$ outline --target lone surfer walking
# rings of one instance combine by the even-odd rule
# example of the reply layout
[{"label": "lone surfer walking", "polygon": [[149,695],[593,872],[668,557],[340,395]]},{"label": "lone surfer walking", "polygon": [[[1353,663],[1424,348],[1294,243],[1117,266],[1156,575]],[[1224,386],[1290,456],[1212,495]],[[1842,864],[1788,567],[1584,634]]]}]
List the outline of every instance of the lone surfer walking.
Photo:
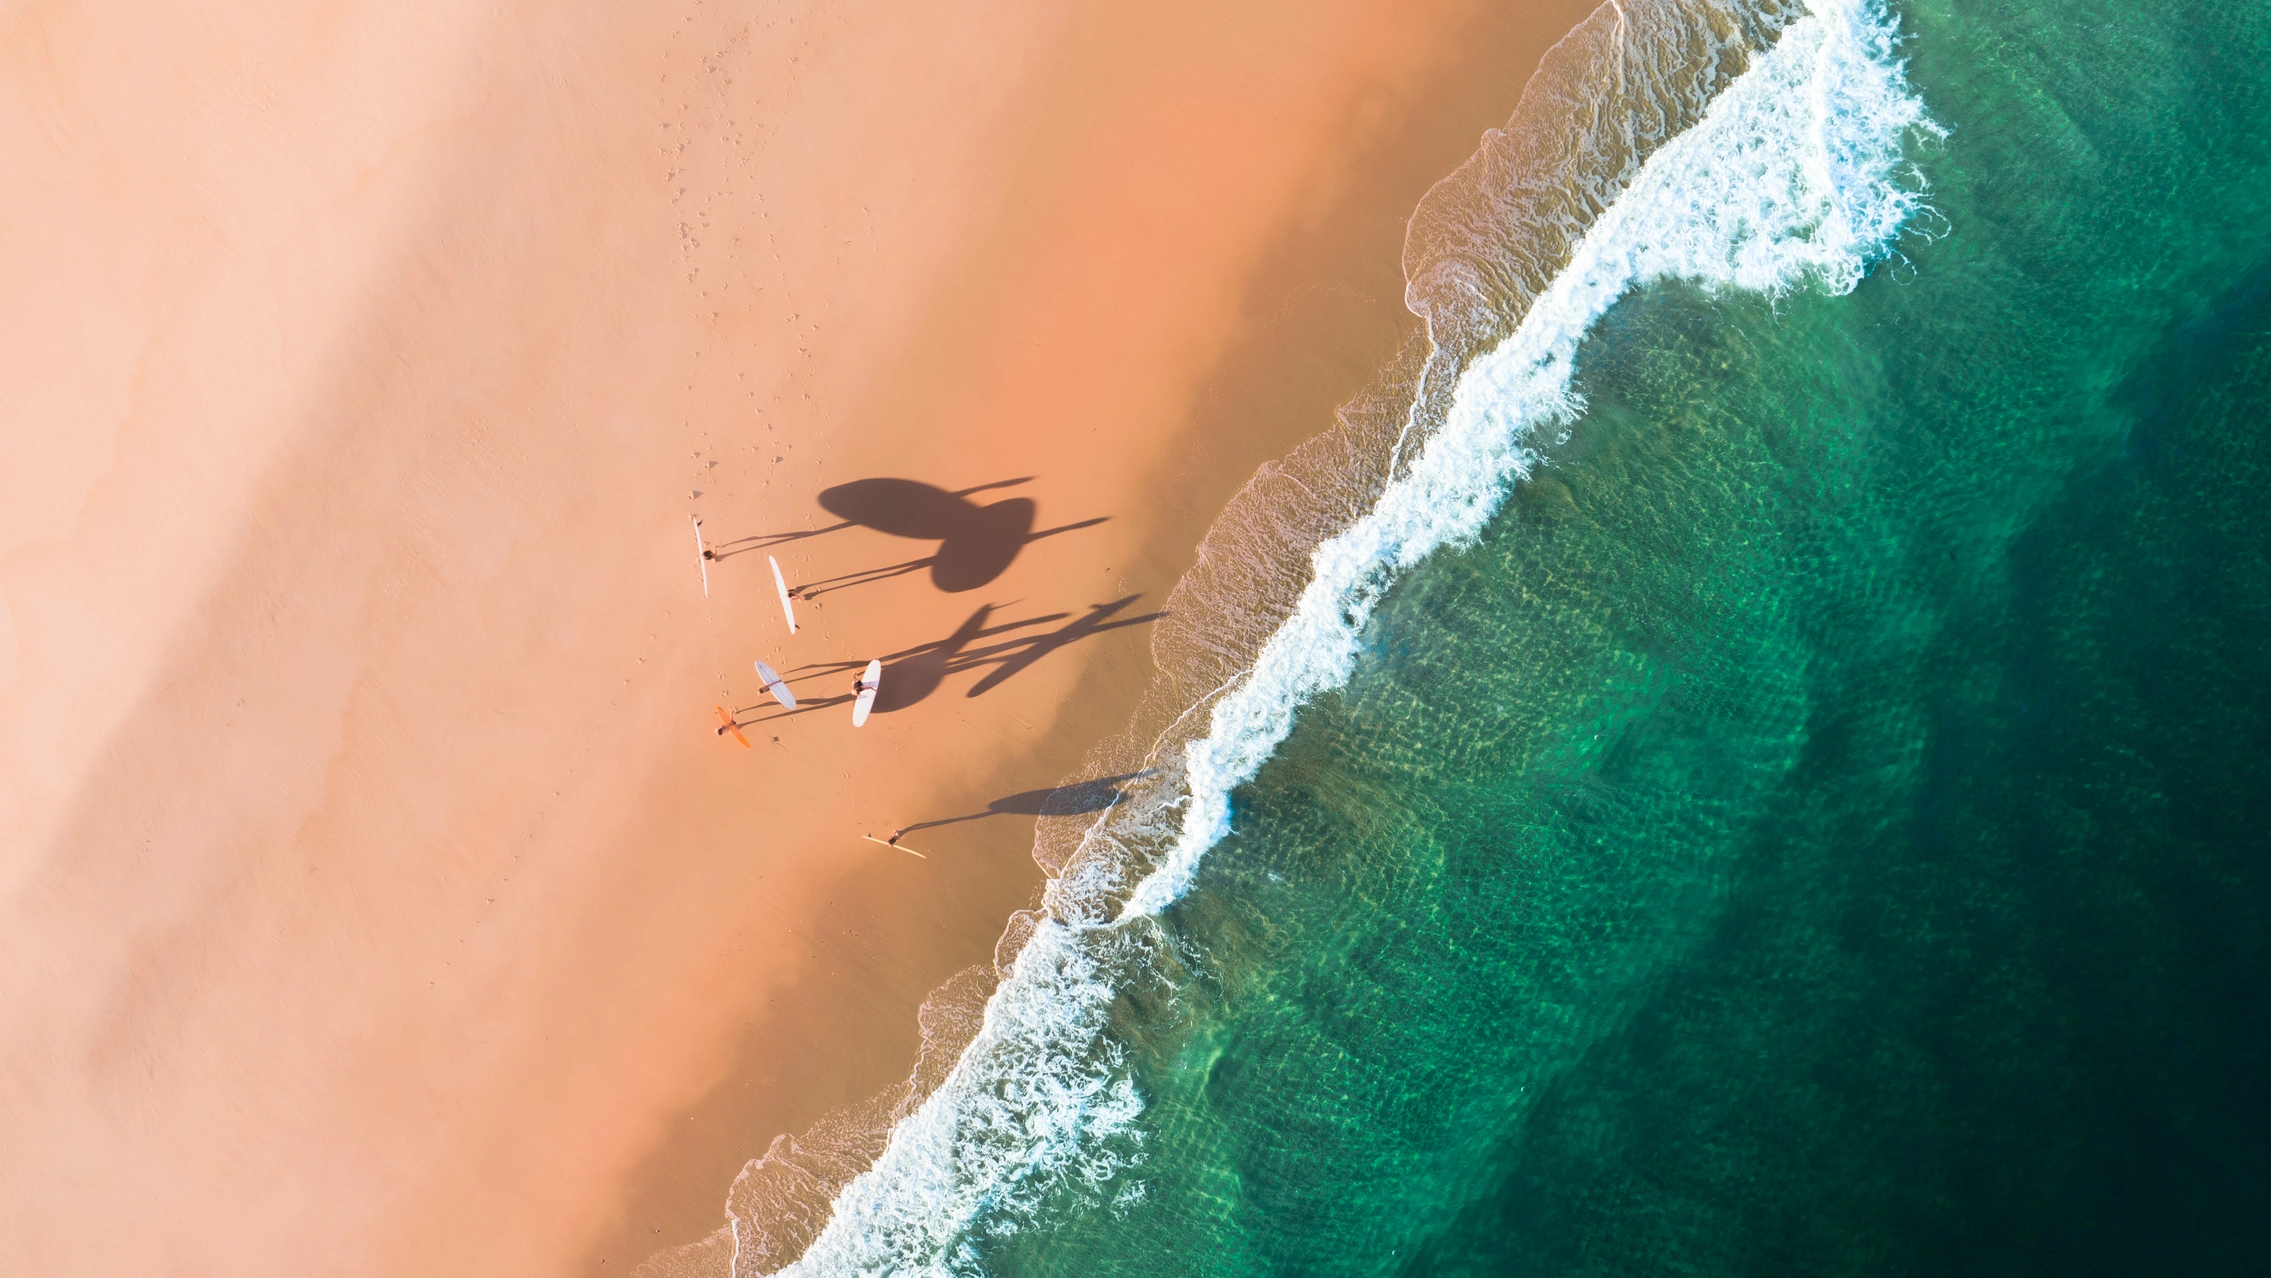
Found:
[{"label": "lone surfer walking", "polygon": [[713,706],[721,725],[715,730],[717,735],[722,736],[730,735],[735,741],[746,749],[752,748],[750,743],[740,729],[737,717],[722,706]]}]

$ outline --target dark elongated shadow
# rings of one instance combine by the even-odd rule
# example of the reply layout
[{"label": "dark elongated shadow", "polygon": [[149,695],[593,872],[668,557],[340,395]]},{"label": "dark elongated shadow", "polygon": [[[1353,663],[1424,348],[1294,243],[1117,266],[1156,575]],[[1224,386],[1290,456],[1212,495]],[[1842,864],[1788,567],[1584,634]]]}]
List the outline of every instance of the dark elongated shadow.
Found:
[{"label": "dark elongated shadow", "polygon": [[[875,709],[882,713],[906,708],[930,696],[948,675],[993,667],[966,695],[979,696],[1019,673],[1048,654],[1080,640],[1123,627],[1147,624],[1166,615],[1164,611],[1106,621],[1142,596],[1132,595],[1108,604],[1090,605],[1087,614],[1056,630],[972,648],[974,642],[1065,619],[1066,613],[1048,614],[990,626],[986,623],[997,605],[982,605],[948,637],[882,656],[886,666]],[[855,698],[848,688],[838,696],[816,697],[808,690],[813,680],[851,675],[865,668],[866,658],[808,663],[786,672],[787,681],[798,691],[799,704],[795,710],[781,709],[748,722],[763,723],[850,703]]]},{"label": "dark elongated shadow", "polygon": [[1116,629],[1150,623],[1166,615],[1164,610],[1114,621],[1105,620],[1142,597],[1138,593],[1107,604],[1091,604],[1086,615],[1055,631],[1022,639],[970,654],[962,669],[989,663],[995,667],[965,694],[969,697],[980,696],[1023,671],[1047,655],[1073,643]]},{"label": "dark elongated shadow", "polygon": [[[792,685],[795,678],[854,671],[864,668],[867,658],[805,663],[787,672]],[[1043,625],[1062,620],[1071,614],[1060,612],[1040,615],[979,628],[971,638],[986,638],[1037,625]],[[954,641],[955,635],[945,639],[933,641],[882,655],[880,659],[889,663],[921,654]],[[1006,607],[1010,605],[987,605],[988,609]]]},{"label": "dark elongated shadow", "polygon": [[987,604],[981,606],[947,639],[889,663],[885,666],[874,708],[875,713],[892,713],[918,703],[935,691],[947,674],[950,662],[964,648],[984,633],[985,622],[993,607]]},{"label": "dark elongated shadow", "polygon": [[729,558],[737,554],[822,535],[857,526],[849,521],[842,522],[815,529],[772,534],[760,534],[717,543],[712,546],[718,559]]},{"label": "dark elongated shadow", "polygon": [[1096,779],[1069,785],[1022,792],[993,800],[985,810],[954,817],[936,819],[916,823],[899,832],[901,836],[918,831],[1001,815],[1063,816],[1089,814],[1107,810],[1126,796],[1124,785],[1156,775],[1156,768]]},{"label": "dark elongated shadow", "polygon": [[[819,505],[845,522],[832,527],[859,525],[897,536],[940,543],[933,556],[858,574],[842,584],[862,584],[929,567],[934,586],[951,593],[975,589],[997,579],[1032,540],[1104,522],[1105,516],[1036,533],[1033,529],[1038,507],[1031,499],[1018,496],[985,506],[967,499],[971,493],[1027,481],[1022,479],[951,492],[917,481],[898,478],[871,478],[833,487],[818,494]],[[831,582],[815,582],[814,587],[843,588]]]},{"label": "dark elongated shadow", "polygon": [[[1034,616],[989,626],[983,623],[999,605],[988,604],[980,608],[949,637],[882,655],[886,670],[875,708],[879,711],[903,708],[933,691],[944,675],[965,668],[963,651],[971,642],[1065,619],[1069,614],[1061,612]],[[784,672],[784,681],[797,691],[799,705],[792,711],[765,700],[744,709],[736,717],[770,709],[772,713],[741,722],[744,727],[851,703],[855,696],[847,690],[834,696],[817,696],[810,690],[813,681],[831,677],[848,677],[864,669],[867,657],[847,660],[805,663]],[[919,696],[904,698],[895,685],[910,678],[919,686],[927,676],[919,664],[911,669],[908,665],[935,654],[939,670]]]},{"label": "dark elongated shadow", "polygon": [[779,707],[777,703],[764,703],[751,709],[761,710],[770,705],[773,712],[742,722],[740,726],[747,727],[768,723],[791,717],[795,717],[850,704],[856,696],[847,690],[844,694],[826,697],[799,696],[797,706],[794,710]]},{"label": "dark elongated shadow", "polygon": [[[767,534],[756,534],[728,541],[712,543],[713,548],[720,552],[719,558],[729,557],[727,552],[738,553],[823,535],[862,525],[862,520],[839,514],[840,522],[815,529]],[[1030,483],[1034,477],[1026,476],[996,481],[946,493],[926,485],[918,485],[948,498],[966,498],[972,494]],[[914,481],[885,481],[889,482],[910,483]]]},{"label": "dark elongated shadow", "polygon": [[812,599],[834,590],[872,583],[911,573],[933,564],[935,557],[924,558],[870,569],[865,569],[808,583],[801,583],[794,588],[798,598]]},{"label": "dark elongated shadow", "polygon": [[[918,559],[845,574],[798,585],[795,589],[799,598],[812,599],[829,592],[889,579],[911,573],[926,567],[934,568],[934,579],[943,561],[939,554]],[[1019,546],[1063,533],[1080,530],[1106,522],[1109,517],[1097,517],[1086,520],[1026,534]],[[967,566],[950,566],[946,569],[959,577],[970,572]]]}]

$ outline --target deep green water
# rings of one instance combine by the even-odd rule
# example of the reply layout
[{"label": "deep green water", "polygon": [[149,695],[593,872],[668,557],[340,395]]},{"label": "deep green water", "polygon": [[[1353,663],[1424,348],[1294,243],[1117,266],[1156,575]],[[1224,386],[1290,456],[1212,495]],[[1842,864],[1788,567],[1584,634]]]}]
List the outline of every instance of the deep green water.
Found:
[{"label": "deep green water", "polygon": [[1910,3],[1901,8],[1914,80],[1949,139],[1920,156],[1942,216],[1851,296],[1759,300],[1667,286],[1625,299],[1587,343],[1579,381],[1591,409],[1475,548],[1438,557],[1403,581],[1375,619],[1357,678],[1316,706],[1240,802],[1237,826],[1170,920],[1197,975],[1121,1010],[1148,1108],[1139,1198],[993,1244],[986,1266],[1005,1274],[2271,1274],[2271,3]]}]

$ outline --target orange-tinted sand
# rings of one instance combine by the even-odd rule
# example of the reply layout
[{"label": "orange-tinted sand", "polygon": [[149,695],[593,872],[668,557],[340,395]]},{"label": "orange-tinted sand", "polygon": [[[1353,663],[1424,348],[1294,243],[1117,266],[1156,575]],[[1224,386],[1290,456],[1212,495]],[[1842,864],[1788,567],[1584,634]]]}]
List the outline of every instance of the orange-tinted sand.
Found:
[{"label": "orange-tinted sand", "polygon": [[[727,1180],[767,1142],[906,1074],[925,992],[990,955],[1004,918],[1038,891],[1030,816],[994,815],[921,832],[922,860],[860,840],[1063,780],[1092,740],[1123,725],[1149,668],[1146,627],[1215,511],[1254,466],[1314,431],[1399,340],[1401,219],[1512,105],[1537,56],[1584,11],[1561,0],[1490,18],[1472,0],[1233,0],[1153,5],[408,4],[20,5],[0,22],[0,255],[0,1001],[0,1265],[12,1273],[612,1273],[715,1225]],[[821,488],[883,475],[1035,501],[1043,537],[983,587],[946,594],[919,571],[822,593],[787,636],[754,537],[826,527]],[[1053,633],[1063,640],[974,697],[999,663],[964,670],[854,732],[843,704],[772,718],[749,660],[781,666],[808,703],[842,695],[853,663],[942,640],[988,603],[986,648]],[[924,557],[932,546],[856,527],[770,546],[793,581],[814,582]],[[703,599],[688,516],[723,550]],[[740,710],[749,751],[714,735],[713,703]]]}]

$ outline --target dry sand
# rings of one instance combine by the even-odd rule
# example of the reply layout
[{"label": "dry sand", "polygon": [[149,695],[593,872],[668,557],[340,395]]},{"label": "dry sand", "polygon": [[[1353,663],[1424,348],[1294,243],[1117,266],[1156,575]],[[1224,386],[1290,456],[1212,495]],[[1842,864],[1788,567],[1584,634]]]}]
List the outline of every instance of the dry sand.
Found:
[{"label": "dry sand", "polygon": [[[1211,517],[1252,468],[1321,426],[1402,336],[1395,255],[1412,202],[1509,111],[1531,66],[1583,8],[1556,1],[1489,18],[1470,0],[1046,6],[963,0],[941,5],[18,5],[0,20],[0,255],[0,872],[0,1265],[21,1273],[610,1273],[707,1230],[742,1159],[907,1071],[924,994],[990,954],[1004,917],[1037,892],[1029,816],[991,815],[921,832],[922,860],[859,839],[1061,781],[1091,740],[1123,724],[1149,667],[1147,625]],[[822,488],[883,475],[1034,501],[1043,530],[996,580],[948,594],[922,570],[823,592],[788,637],[755,538],[826,527]],[[942,640],[988,603],[986,648],[1055,633],[1061,641],[972,666],[854,732],[843,705],[769,717],[749,659],[790,669],[808,702],[840,695],[849,663]],[[820,581],[929,555],[931,545],[857,527],[771,545],[794,581]],[[724,545],[704,600],[688,521]],[[717,702],[745,712],[750,751],[709,731]]]}]

